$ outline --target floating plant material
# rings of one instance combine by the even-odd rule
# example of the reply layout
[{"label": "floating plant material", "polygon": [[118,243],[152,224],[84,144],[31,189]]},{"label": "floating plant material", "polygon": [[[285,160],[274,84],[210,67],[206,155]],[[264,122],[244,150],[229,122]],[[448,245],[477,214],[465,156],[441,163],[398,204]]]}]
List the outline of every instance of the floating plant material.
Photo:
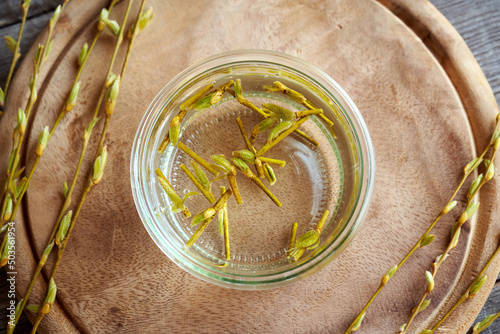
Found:
[{"label": "floating plant material", "polygon": [[[260,106],[255,105],[245,97],[241,79],[227,81],[215,88],[212,83],[187,98],[179,107],[179,112],[172,118],[167,134],[157,150],[162,153],[169,144],[176,146],[190,158],[193,172],[182,162],[179,167],[199,191],[213,205],[193,216],[190,226],[197,226],[197,229],[185,245],[190,248],[200,236],[214,217],[218,214],[218,227],[220,235],[224,238],[226,260],[230,260],[227,200],[233,193],[237,203],[242,205],[243,201],[236,179],[238,174],[242,174],[258,186],[279,208],[282,204],[260,179],[264,177],[270,186],[278,182],[275,171],[271,165],[286,167],[286,161],[262,155],[293,133],[318,146],[318,142],[298,128],[312,116],[318,116],[330,126],[334,124],[323,115],[323,110],[315,107],[300,93],[287,87],[279,82],[266,86],[266,91],[281,92],[307,107],[307,110],[292,110],[273,103],[264,103]],[[222,154],[210,151],[213,163],[208,162],[182,142],[181,124],[188,110],[201,111],[221,102],[226,93],[240,104],[258,114],[264,119],[254,126],[249,137],[240,117],[236,117],[236,122],[242,136],[242,147],[235,147],[229,159]],[[319,247],[320,235],[329,213],[327,209],[314,230],[305,233],[295,240],[298,224],[294,222],[287,257],[296,261],[307,251]],[[188,218],[189,212],[183,201],[175,192],[160,170],[156,169],[158,180],[171,200],[173,212],[182,212]],[[221,197],[218,201],[211,191],[212,183],[227,178],[228,187],[220,185]],[[259,135],[267,131],[267,139],[263,146],[257,149],[253,146]],[[205,170],[217,177],[211,179],[206,175]],[[255,202],[249,199],[250,206]],[[255,171],[248,164],[254,165]]]}]

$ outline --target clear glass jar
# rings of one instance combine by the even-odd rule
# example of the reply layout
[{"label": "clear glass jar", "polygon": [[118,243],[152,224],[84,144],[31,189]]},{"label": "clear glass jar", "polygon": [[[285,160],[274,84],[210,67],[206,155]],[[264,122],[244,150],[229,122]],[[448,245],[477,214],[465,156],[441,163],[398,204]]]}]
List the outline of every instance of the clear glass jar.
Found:
[{"label": "clear glass jar", "polygon": [[[263,289],[283,286],[313,274],[336,258],[354,237],[365,217],[372,197],[375,169],[373,148],[367,128],[357,108],[344,90],[323,71],[304,61],[282,53],[259,50],[241,50],[215,55],[186,69],[169,82],[159,93],[148,108],[136,133],[131,156],[131,184],[137,210],[149,234],[161,250],[179,266],[197,277],[218,285],[238,289]],[[190,226],[190,220],[171,212],[169,200],[156,179],[155,168],[160,167],[179,195],[195,188],[179,169],[181,163],[189,164],[189,160],[182,151],[170,144],[163,154],[158,153],[158,147],[169,130],[170,122],[179,112],[181,103],[212,82],[216,86],[238,78],[242,79],[243,92],[253,104],[270,101],[299,110],[307,109],[280,92],[266,92],[261,86],[277,80],[305,95],[312,103],[323,109],[324,113],[334,124],[331,128],[316,115],[300,126],[321,144],[316,146],[292,134],[265,154],[288,162],[284,168],[273,167],[277,175],[277,183],[269,188],[284,204],[281,208],[276,207],[263,193],[241,174],[237,176],[244,203],[238,206],[232,197],[228,200],[231,259],[225,260],[223,239],[218,230],[216,217],[194,246],[188,249],[185,244],[196,228]],[[241,105],[231,96],[225,97],[220,103],[202,111],[190,110],[182,122],[180,139],[210,163],[210,155],[222,153],[230,156],[231,150],[244,149],[245,145],[236,125],[236,117],[240,115],[248,133],[260,119],[256,113]],[[295,220],[299,225],[297,236],[314,228],[326,208],[331,212],[321,236],[320,246],[307,252],[298,262],[290,262],[286,258],[291,227]],[[193,215],[212,205],[200,195],[185,201]],[[211,187],[215,197],[219,197],[218,185],[224,185],[222,180]]]}]

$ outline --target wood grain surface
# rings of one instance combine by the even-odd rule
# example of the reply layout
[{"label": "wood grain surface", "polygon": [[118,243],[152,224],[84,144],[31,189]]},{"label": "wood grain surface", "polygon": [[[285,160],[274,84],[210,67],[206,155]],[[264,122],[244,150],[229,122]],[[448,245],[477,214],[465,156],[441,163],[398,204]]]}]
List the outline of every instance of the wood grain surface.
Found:
[{"label": "wood grain surface", "polygon": [[[481,146],[486,136],[478,134],[491,124],[493,97],[485,84],[484,80],[467,54],[459,53],[467,68],[453,57],[465,47],[445,21],[424,2],[382,1],[393,13],[371,1],[354,1],[348,7],[342,0],[329,4],[319,1],[295,6],[277,3],[272,7],[249,6],[244,13],[254,19],[256,32],[251,33],[234,23],[241,19],[234,7],[248,6],[239,2],[224,8],[216,6],[200,17],[185,9],[188,5],[152,2],[157,16],[149,34],[140,38],[132,60],[129,81],[124,84],[125,104],[122,100],[110,138],[110,149],[113,159],[104,183],[92,196],[58,277],[60,284],[59,304],[41,332],[159,332],[159,328],[222,331],[259,331],[265,323],[265,330],[276,332],[340,332],[365,301],[383,272],[409,248],[411,240],[401,240],[401,234],[416,238],[445,199],[458,177],[452,173],[470,158],[475,145]],[[367,121],[377,152],[378,178],[373,206],[366,224],[341,259],[311,278],[287,288],[264,292],[242,292],[212,287],[189,276],[163,256],[149,239],[135,213],[128,186],[119,186],[128,174],[128,153],[135,128],[146,106],[162,85],[183,68],[209,54],[247,46],[273,49],[297,55],[324,69],[342,85],[354,99]],[[30,226],[24,237],[31,240],[38,253],[53,214],[46,207],[58,208],[60,193],[45,188],[44,184],[60,184],[71,173],[70,169],[53,169],[54,159],[64,166],[78,151],[78,135],[83,126],[89,104],[85,104],[67,120],[58,138],[58,150],[48,151],[40,175],[32,184],[26,212]],[[430,321],[469,284],[456,282],[459,277],[468,281],[495,246],[498,229],[490,224],[497,211],[483,210],[477,223],[471,224],[468,239],[463,241],[449,265],[461,270],[443,270],[432,305],[438,309],[426,311]],[[447,241],[443,238],[432,247],[419,254],[375,305],[363,328],[368,333],[381,333],[402,323],[420,293],[416,272],[422,272]],[[43,99],[37,110],[54,110],[46,113],[37,111],[34,125],[39,127],[54,115],[62,98],[60,91],[69,88],[63,77],[75,69],[69,61],[51,64]],[[99,9],[72,2],[64,27],[56,36],[70,45],[64,53],[75,54],[82,41],[90,35],[91,29],[79,30]],[[452,333],[465,331],[487,295],[483,294],[467,307],[469,315],[450,320],[445,329]],[[232,28],[234,35],[225,35],[209,46],[199,33],[214,29],[215,21]],[[481,196],[482,203],[498,201],[498,184],[494,183]],[[282,34],[276,39],[269,32],[276,28],[261,14],[272,12]],[[110,195],[123,193],[122,204],[105,201]],[[28,71],[23,63],[14,85],[22,87],[22,75]],[[439,235],[448,235],[450,220],[437,229]],[[23,259],[33,261],[31,246],[27,242]],[[174,50],[188,46],[196,48],[180,57]],[[145,85],[137,86],[131,78],[137,80],[158,79]],[[372,50],[374,37],[385,48]],[[295,19],[295,26],[280,17],[285,14]],[[371,238],[385,243],[370,247]],[[461,262],[457,253],[466,254],[468,261]],[[146,69],[140,64],[145,61],[156,65]],[[255,305],[264,298],[273,301],[264,305]],[[179,34],[191,37],[189,45],[185,38],[173,38]],[[109,39],[101,45],[103,49],[111,47]],[[229,11],[230,18],[220,16],[221,11]],[[97,73],[105,64],[94,63]],[[159,34],[159,30],[172,31],[172,35]],[[85,94],[91,100],[92,86]],[[45,217],[45,222],[31,217]],[[325,61],[326,53],[333,58]],[[406,183],[398,182],[403,175]],[[63,43],[55,53],[62,51]]]}]

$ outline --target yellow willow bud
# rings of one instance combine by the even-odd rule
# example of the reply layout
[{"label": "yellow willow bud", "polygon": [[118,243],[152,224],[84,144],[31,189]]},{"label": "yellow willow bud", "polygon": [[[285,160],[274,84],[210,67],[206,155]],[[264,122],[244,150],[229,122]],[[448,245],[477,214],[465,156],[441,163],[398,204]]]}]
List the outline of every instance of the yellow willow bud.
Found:
[{"label": "yellow willow bud", "polygon": [[17,40],[10,36],[4,36],[4,40],[7,47],[10,51],[14,53],[17,45]]},{"label": "yellow willow bud", "polygon": [[93,184],[97,184],[101,179],[102,178],[107,159],[107,148],[108,147],[104,146],[101,153],[97,158],[94,163],[93,173],[92,180]]},{"label": "yellow willow bud", "polygon": [[49,283],[49,289],[46,297],[42,305],[42,307],[40,311],[40,314],[45,315],[49,313],[53,304],[54,303],[57,292],[57,287],[53,278],[52,278]]},{"label": "yellow willow bud", "polygon": [[81,81],[78,81],[78,82],[74,84],[67,100],[65,108],[66,112],[68,112],[72,110],[75,107],[79,92],[80,91]]},{"label": "yellow willow bud", "polygon": [[119,92],[120,86],[120,82],[121,80],[119,75],[114,81],[112,85],[108,90],[105,109],[106,115],[112,115],[115,107]]},{"label": "yellow willow bud", "polygon": [[39,137],[38,143],[36,149],[36,155],[41,156],[43,153],[47,145],[50,138],[49,128],[50,127],[46,126],[41,133]]},{"label": "yellow willow bud", "polygon": [[88,45],[87,43],[83,43],[85,44],[83,45],[78,58],[78,65],[81,66],[85,60],[88,54]]}]

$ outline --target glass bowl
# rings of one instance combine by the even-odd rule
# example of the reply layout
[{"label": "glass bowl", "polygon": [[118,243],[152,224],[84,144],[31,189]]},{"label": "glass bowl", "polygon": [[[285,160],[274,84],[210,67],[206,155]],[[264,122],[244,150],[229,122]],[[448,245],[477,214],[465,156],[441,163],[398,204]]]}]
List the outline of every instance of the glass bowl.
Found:
[{"label": "glass bowl", "polygon": [[[158,246],[171,260],[190,273],[204,280],[221,286],[239,289],[264,289],[282,286],[302,279],[318,271],[337,257],[353,238],[365,217],[372,197],[375,169],[373,148],[367,128],[357,108],[343,89],[323,71],[304,61],[282,53],[260,50],[239,50],[215,55],[181,72],[158,93],[143,117],[134,140],[131,159],[131,184],[136,207],[147,231]],[[223,236],[219,232],[217,216],[192,247],[185,247],[186,243],[197,227],[191,227],[191,220],[180,213],[172,213],[170,201],[158,181],[154,170],[159,167],[181,197],[188,192],[197,190],[179,167],[183,163],[191,169],[189,158],[184,152],[170,144],[162,154],[158,149],[169,129],[172,118],[178,114],[182,102],[211,83],[216,87],[228,81],[241,79],[244,96],[255,105],[270,102],[296,110],[307,110],[300,103],[279,91],[263,89],[263,85],[272,85],[276,80],[301,93],[327,116],[333,123],[332,128],[315,114],[299,127],[318,142],[318,146],[293,133],[267,152],[264,156],[287,161],[284,167],[272,166],[278,181],[272,186],[263,181],[283,205],[278,207],[249,179],[239,172],[237,180],[244,203],[238,206],[233,196],[228,199],[230,258],[226,259]],[[262,120],[257,113],[242,105],[227,92],[221,102],[201,111],[189,110],[181,123],[181,141],[210,163],[212,154],[224,154],[229,158],[233,150],[244,149],[245,145],[235,119],[240,116],[247,133]],[[317,248],[306,251],[298,261],[292,262],[287,258],[292,223],[298,222],[297,236],[315,228],[325,209],[330,211]],[[186,206],[194,215],[212,205],[202,196],[194,196],[186,200]],[[215,198],[220,196],[219,186],[228,186],[224,178],[211,184]],[[267,134],[259,137],[255,143],[257,149],[265,143]]]}]

